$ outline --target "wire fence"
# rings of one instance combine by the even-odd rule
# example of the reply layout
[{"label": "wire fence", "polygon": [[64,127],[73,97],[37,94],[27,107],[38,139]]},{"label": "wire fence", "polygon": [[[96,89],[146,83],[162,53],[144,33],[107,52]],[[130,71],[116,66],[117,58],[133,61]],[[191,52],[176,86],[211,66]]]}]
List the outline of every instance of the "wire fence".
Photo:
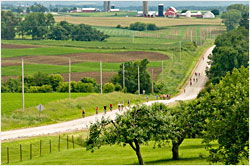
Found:
[{"label": "wire fence", "polygon": [[71,149],[82,148],[84,144],[84,139],[82,135],[78,136],[70,135],[59,135],[56,139],[56,137],[49,139],[43,139],[36,141],[35,141],[28,143],[18,144],[14,144],[10,146],[5,146],[7,145],[2,144],[1,151],[1,164],[12,164],[20,162],[27,160],[30,160],[38,158],[49,154],[53,154],[54,152],[58,152]]}]

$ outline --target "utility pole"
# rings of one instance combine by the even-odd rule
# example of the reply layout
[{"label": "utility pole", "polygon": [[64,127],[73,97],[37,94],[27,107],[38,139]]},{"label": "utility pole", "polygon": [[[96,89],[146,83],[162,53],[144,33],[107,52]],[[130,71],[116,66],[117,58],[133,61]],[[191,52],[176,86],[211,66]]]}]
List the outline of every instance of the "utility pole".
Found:
[{"label": "utility pole", "polygon": [[123,89],[125,89],[125,75],[124,62],[123,65]]},{"label": "utility pole", "polygon": [[152,96],[154,92],[153,81],[153,68],[152,71],[152,77],[151,75],[152,83]]},{"label": "utility pole", "polygon": [[191,43],[192,41],[192,29],[191,31]]},{"label": "utility pole", "polygon": [[24,62],[22,57],[22,109],[24,112]]},{"label": "utility pole", "polygon": [[69,57],[69,100],[71,97],[71,59]]},{"label": "utility pole", "polygon": [[180,62],[181,60],[181,40],[180,42]]},{"label": "utility pole", "polygon": [[140,96],[140,80],[139,69],[139,65],[138,67],[138,93]]},{"label": "utility pole", "polygon": [[101,91],[101,95],[102,93],[102,61],[100,61],[100,77]]},{"label": "utility pole", "polygon": [[163,81],[163,60],[162,62],[162,83]]}]

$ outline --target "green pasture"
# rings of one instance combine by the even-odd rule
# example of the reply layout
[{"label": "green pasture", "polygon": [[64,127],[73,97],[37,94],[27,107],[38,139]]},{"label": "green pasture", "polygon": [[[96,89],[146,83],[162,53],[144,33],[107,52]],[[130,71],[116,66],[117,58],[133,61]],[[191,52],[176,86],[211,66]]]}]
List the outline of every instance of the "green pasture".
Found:
[{"label": "green pasture", "polygon": [[[38,137],[27,139],[19,140],[8,142],[2,142],[1,151],[1,164],[3,165],[7,164],[7,157],[6,150],[9,146],[10,164],[17,165],[89,165],[137,165],[138,161],[135,152],[128,146],[123,147],[118,145],[109,146],[109,145],[104,146],[92,153],[81,146],[81,137],[84,138],[88,135],[86,131],[82,131],[82,132],[63,134],[60,137],[60,151],[58,151],[58,145],[59,139],[58,135],[56,136],[48,136]],[[176,161],[172,160],[171,143],[166,145],[161,148],[153,148],[153,142],[151,142],[147,145],[141,145],[141,152],[146,165],[208,165],[212,163],[207,162],[208,153],[205,148],[205,144],[202,144],[202,139],[198,138],[194,139],[190,139],[186,138],[180,146],[179,151],[180,159]],[[20,162],[20,143],[22,146],[22,162]],[[42,154],[40,158],[40,140],[42,140]],[[30,144],[32,144],[32,159],[30,159]],[[67,135],[69,135],[69,149],[67,149]],[[49,143],[50,139],[52,144],[51,153],[50,152]],[[74,137],[74,148],[73,150],[72,138],[72,134]],[[212,146],[217,146],[217,143],[213,143]],[[245,161],[246,162],[241,164],[246,164],[249,162]]]},{"label": "green pasture", "polygon": [[[43,105],[53,101],[55,101],[68,98],[68,93],[25,93],[25,108],[26,108],[39,105],[39,104],[43,104]],[[14,110],[21,109],[22,107],[22,94],[20,93],[1,93],[1,115],[8,116],[10,116],[13,112]],[[89,95],[89,93],[71,93],[71,98],[83,97]]]},{"label": "green pasture", "polygon": [[[25,75],[30,75],[38,72],[38,71],[49,74],[55,74],[68,73],[69,69],[69,66],[67,65],[58,65],[38,64],[32,64],[30,65],[25,65],[24,67]],[[72,64],[71,67],[71,72],[91,72],[100,71],[100,62],[83,62],[85,63],[80,63]],[[17,76],[21,75],[21,66],[9,66],[5,67],[2,67],[2,76]],[[102,65],[102,70],[105,72],[115,72],[119,70],[121,63],[109,63],[103,62]],[[161,61],[153,61],[149,63],[148,67],[161,67]]]},{"label": "green pasture", "polygon": [[[68,99],[56,100],[44,104],[45,109],[41,112],[41,116],[40,118],[35,105],[27,108],[23,111],[19,106],[20,109],[13,110],[11,111],[7,109],[1,114],[8,114],[1,117],[1,127],[2,131],[13,129],[28,127],[44,125],[49,124],[72,120],[74,119],[81,118],[81,110],[84,108],[86,111],[86,116],[90,116],[95,114],[95,110],[96,106],[99,106],[99,113],[103,112],[103,106],[106,105],[108,106],[111,102],[114,106],[114,109],[117,108],[117,104],[122,102],[124,100],[125,105],[128,99],[132,104],[144,102],[146,101],[146,96],[141,95],[127,94],[119,92],[112,92],[114,93],[109,93],[101,95],[95,93],[85,96],[72,99]],[[10,102],[11,98],[8,98],[6,102]],[[22,98],[18,98],[21,103]],[[25,100],[27,104],[30,101]],[[155,99],[152,95],[150,98]],[[4,100],[2,97],[2,102],[5,102]]]}]

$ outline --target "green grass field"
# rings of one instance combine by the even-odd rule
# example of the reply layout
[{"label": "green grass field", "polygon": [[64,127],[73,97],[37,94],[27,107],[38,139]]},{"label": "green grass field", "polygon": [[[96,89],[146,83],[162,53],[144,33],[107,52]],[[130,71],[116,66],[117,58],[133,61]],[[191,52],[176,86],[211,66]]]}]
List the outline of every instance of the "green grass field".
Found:
[{"label": "green grass field", "polygon": [[[36,106],[40,104],[47,104],[50,102],[68,98],[68,93],[25,93],[25,108]],[[1,93],[1,99],[2,97],[1,106],[1,115],[3,115],[10,116],[15,110],[23,108],[22,107],[22,94],[20,93]],[[89,93],[71,93],[71,97],[73,98],[82,97],[89,95]]]},{"label": "green grass field", "polygon": [[[60,144],[60,152],[58,152],[58,136],[46,136],[26,139],[8,142],[2,142],[1,151],[1,163],[2,165],[6,164],[7,160],[6,148],[9,147],[10,160],[9,164],[22,165],[61,165],[59,164],[68,165],[115,165],[137,165],[138,161],[135,152],[128,146],[123,147],[118,145],[108,146],[104,146],[92,153],[90,151],[86,151],[84,147],[80,146],[81,142],[81,137],[86,138],[87,134],[86,130],[81,132],[64,134],[61,135]],[[141,145],[141,152],[146,165],[207,165],[210,163],[206,160],[208,153],[205,149],[205,145],[202,144],[202,139],[188,139],[187,137],[181,145],[179,150],[180,160],[176,161],[171,160],[172,155],[171,150],[171,144],[167,144],[167,145],[161,148],[157,148],[153,149],[153,142],[150,142],[149,145]],[[22,162],[20,162],[20,149],[19,149],[21,143],[22,145]],[[32,159],[30,159],[30,155],[29,150],[30,148],[30,144],[32,144]],[[42,155],[40,158],[40,140],[42,140]],[[69,149],[67,149],[67,143],[66,139],[68,134],[69,136]],[[50,153],[49,144],[50,139],[52,143],[52,153]],[[73,150],[72,135],[74,135],[75,146]],[[216,143],[213,143],[213,147],[217,145]],[[246,160],[245,164],[248,162]]]},{"label": "green grass field", "polygon": [[[116,109],[118,103],[124,101],[126,105],[128,98],[131,102],[131,104],[138,103],[146,101],[146,96],[140,95],[142,96],[131,94],[126,94],[119,92],[112,92],[114,93],[109,93],[101,95],[94,93],[83,97],[79,97],[81,94],[76,98],[72,99],[52,100],[49,102],[44,101],[44,106],[45,108],[40,117],[36,108],[36,106],[41,102],[37,102],[26,100],[26,105],[34,105],[29,107],[22,111],[21,106],[22,105],[18,105],[19,109],[13,110],[13,107],[8,108],[6,103],[10,103],[13,97],[9,95],[11,97],[4,99],[2,97],[2,101],[7,108],[2,110],[1,114],[5,116],[1,116],[1,127],[2,131],[13,129],[43,125],[62,122],[71,120],[81,118],[81,110],[84,108],[86,111],[86,116],[94,115],[96,106],[100,107],[99,112],[103,112],[103,106],[106,105],[108,106],[111,102],[114,106],[114,109]],[[156,99],[153,96],[149,99]],[[18,98],[21,103],[22,99]]]},{"label": "green grass field", "polygon": [[127,16],[132,17],[137,15],[137,12],[131,12],[121,11],[119,12],[101,12],[85,13],[60,13],[58,14],[63,16],[66,15],[77,17],[123,17]]}]

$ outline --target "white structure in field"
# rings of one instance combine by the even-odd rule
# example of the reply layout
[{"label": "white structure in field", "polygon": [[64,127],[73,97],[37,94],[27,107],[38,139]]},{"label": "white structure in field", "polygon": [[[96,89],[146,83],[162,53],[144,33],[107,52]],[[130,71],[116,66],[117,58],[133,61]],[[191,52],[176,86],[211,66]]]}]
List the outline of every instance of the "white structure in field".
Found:
[{"label": "white structure in field", "polygon": [[215,18],[215,15],[211,12],[209,11],[203,15],[203,18]]},{"label": "white structure in field", "polygon": [[186,17],[191,17],[191,12],[190,11],[186,11],[185,15],[186,13]]}]

